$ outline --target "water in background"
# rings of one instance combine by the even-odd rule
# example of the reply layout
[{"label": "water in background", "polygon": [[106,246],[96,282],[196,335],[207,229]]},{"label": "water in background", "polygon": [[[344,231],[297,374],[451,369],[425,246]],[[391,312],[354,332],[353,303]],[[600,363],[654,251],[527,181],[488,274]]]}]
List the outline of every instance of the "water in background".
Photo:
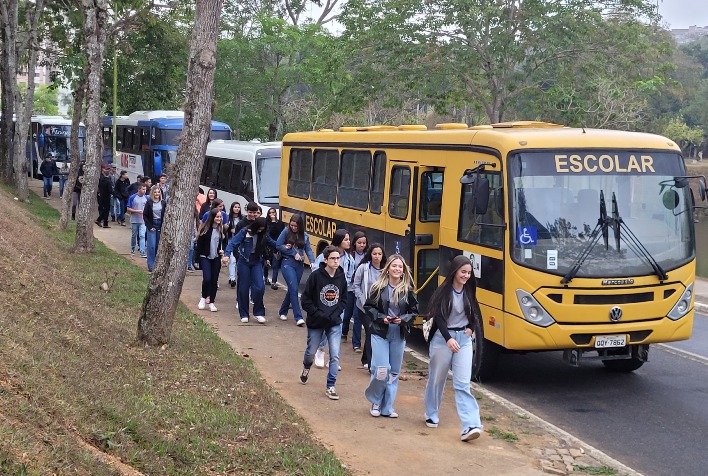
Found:
[{"label": "water in background", "polygon": [[697,266],[696,272],[698,276],[708,278],[708,216],[702,216],[700,222],[695,224],[696,234],[696,244]]}]

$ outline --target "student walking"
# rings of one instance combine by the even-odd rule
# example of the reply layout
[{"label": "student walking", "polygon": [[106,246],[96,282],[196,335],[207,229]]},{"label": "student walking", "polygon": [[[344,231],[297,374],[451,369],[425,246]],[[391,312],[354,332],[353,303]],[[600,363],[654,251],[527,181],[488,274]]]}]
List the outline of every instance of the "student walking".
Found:
[{"label": "student walking", "polygon": [[110,168],[105,165],[101,167],[101,174],[99,178],[97,195],[99,216],[95,223],[104,228],[110,228],[108,224],[108,218],[111,206],[111,199],[113,195],[113,187],[111,179],[109,175],[110,173]]},{"label": "student walking", "polygon": [[210,212],[205,222],[201,224],[198,232],[196,246],[197,253],[200,259],[200,267],[202,271],[202,283],[201,298],[198,304],[198,309],[202,310],[206,308],[207,302],[211,312],[216,312],[215,299],[218,288],[218,278],[221,268],[221,261],[224,254],[224,241],[225,235],[223,230],[222,221],[223,220],[221,212],[218,208],[213,208]]},{"label": "student walking", "polygon": [[371,334],[372,354],[370,383],[364,394],[371,404],[370,414],[375,417],[383,416],[393,418],[399,417],[393,407],[397,392],[405,345],[405,335],[410,332],[410,324],[418,312],[417,299],[412,287],[412,277],[408,266],[401,255],[395,254],[389,258],[378,279],[372,286],[364,308],[371,322],[369,326]]},{"label": "student walking", "polygon": [[[270,264],[272,272],[272,278],[270,281],[270,285],[273,290],[278,290],[278,285],[277,280],[281,265],[282,257],[281,253],[273,247],[268,247],[266,251],[266,259]],[[277,215],[277,210],[274,208],[269,208],[266,219],[267,224],[266,228],[269,236],[275,241],[276,241],[284,229],[286,224],[280,220]],[[267,273],[267,267],[264,267],[264,271],[266,275],[266,285],[269,284]]]},{"label": "student walking", "polygon": [[53,185],[54,176],[61,174],[57,166],[56,162],[49,152],[40,165],[40,172],[43,177],[43,188],[44,198],[50,198]]},{"label": "student walking", "polygon": [[[227,232],[226,236],[228,241],[229,241],[235,236],[238,223],[243,219],[243,215],[241,211],[241,206],[239,202],[235,200],[231,205],[229,210]],[[228,266],[229,278],[229,283],[231,288],[235,288],[237,283],[236,280],[236,265],[238,256],[237,255],[237,250],[233,250],[235,252],[228,256],[229,260]]]},{"label": "student walking", "polygon": [[439,423],[439,410],[448,373],[451,369],[457,409],[462,426],[460,440],[465,441],[477,439],[482,433],[479,405],[470,390],[473,355],[472,337],[475,323],[482,317],[476,297],[476,286],[471,261],[460,254],[452,260],[449,272],[444,281],[435,291],[431,299],[428,318],[434,319],[429,336],[429,374],[425,392],[425,410],[426,426],[436,428]]},{"label": "student walking", "polygon": [[[361,352],[361,324],[358,309],[356,305],[356,298],[353,283],[354,278],[353,273],[349,281],[350,284],[348,289],[347,306],[344,313],[342,333],[342,340],[346,342],[350,327],[352,328],[352,349],[356,352]],[[353,269],[355,270],[366,254],[368,243],[366,235],[363,231],[358,231],[353,234],[350,256],[351,254],[353,265]]]},{"label": "student walking", "polygon": [[237,265],[238,281],[237,296],[239,313],[242,323],[247,323],[249,319],[249,292],[253,302],[253,311],[255,320],[260,323],[266,322],[263,300],[265,287],[263,277],[262,256],[264,248],[269,243],[275,245],[265,231],[265,218],[257,218],[252,224],[238,232],[228,243],[223,260],[223,264],[228,263],[228,256],[236,247],[238,251],[238,260]]},{"label": "student walking", "polygon": [[139,184],[136,194],[129,197],[126,206],[128,212],[130,212],[131,236],[130,246],[131,248],[130,255],[134,254],[137,245],[141,257],[146,257],[146,249],[145,245],[146,235],[146,228],[143,216],[144,209],[147,202],[148,198],[145,194],[146,190],[144,184]]},{"label": "student walking", "polygon": [[359,319],[364,328],[365,336],[361,361],[364,368],[369,370],[371,365],[371,334],[369,330],[370,320],[367,314],[364,310],[364,306],[372,285],[379,279],[383,267],[387,260],[385,252],[382,245],[378,243],[373,243],[361,261],[355,272],[353,286],[356,299],[356,303]]},{"label": "student walking", "polygon": [[288,309],[292,307],[294,317],[296,325],[300,327],[305,325],[298,298],[298,287],[304,271],[304,257],[307,256],[312,266],[314,262],[314,257],[312,253],[308,234],[304,231],[304,222],[300,214],[292,214],[287,227],[283,229],[276,243],[276,249],[282,253],[282,273],[287,285],[287,292],[279,310],[279,319],[286,322]]},{"label": "student walking", "polygon": [[79,166],[78,175],[76,181],[73,186],[72,193],[72,201],[71,216],[72,220],[75,220],[76,212],[80,202],[80,198],[82,190],[84,178],[84,162],[82,161]]},{"label": "student walking", "polygon": [[344,298],[347,285],[343,270],[339,265],[340,256],[339,251],[336,247],[329,245],[323,251],[324,259],[319,268],[312,272],[307,281],[302,296],[302,306],[307,314],[307,344],[303,360],[303,369],[300,376],[300,382],[305,385],[309,379],[309,373],[321,339],[326,336],[329,343],[329,368],[326,384],[326,396],[333,400],[338,400],[339,396],[335,387],[339,364],[339,352],[341,337],[341,315],[345,305]]},{"label": "student walking", "polygon": [[117,221],[121,226],[125,226],[125,214],[127,210],[127,201],[130,196],[129,192],[130,182],[127,171],[121,170],[118,180],[115,183],[114,190],[114,194],[118,199],[120,207],[117,217]]},{"label": "student walking", "polygon": [[[120,215],[121,206],[119,197],[113,192],[110,201],[109,207],[111,219],[112,223],[116,221],[116,217]],[[109,177],[111,181],[112,189],[115,192],[115,187],[119,177],[117,167],[114,163],[110,168],[110,172]]]},{"label": "student walking", "polygon": [[150,198],[146,203],[143,213],[143,217],[146,228],[147,254],[147,263],[148,271],[152,272],[160,238],[162,222],[165,215],[166,202],[162,198],[162,194],[158,186],[153,186],[150,191]]}]

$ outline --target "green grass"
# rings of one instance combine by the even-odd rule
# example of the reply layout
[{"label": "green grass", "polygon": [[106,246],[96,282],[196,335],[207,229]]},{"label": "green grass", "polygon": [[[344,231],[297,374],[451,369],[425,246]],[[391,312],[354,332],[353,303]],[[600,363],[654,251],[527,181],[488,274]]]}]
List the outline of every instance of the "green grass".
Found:
[{"label": "green grass", "polygon": [[504,440],[510,442],[516,442],[520,439],[514,433],[506,431],[501,430],[495,427],[494,426],[491,430],[487,430],[487,433],[494,438]]},{"label": "green grass", "polygon": [[587,474],[600,475],[615,475],[619,474],[617,470],[606,466],[594,467],[596,466],[591,466],[573,465],[574,471],[582,472]]},{"label": "green grass", "polygon": [[[94,254],[70,254],[75,231],[73,222],[65,232],[58,229],[58,213],[40,198],[33,196],[30,205],[13,201],[6,188],[0,191],[0,240],[0,374],[0,474],[61,474],[108,475],[121,474],[113,465],[95,457],[95,452],[105,452],[145,474],[185,475],[222,473],[239,474],[347,475],[333,453],[315,441],[306,423],[265,383],[250,360],[242,358],[203,321],[179,304],[173,326],[171,344],[163,349],[142,347],[136,340],[137,323],[148,280],[144,272],[98,242]],[[104,280],[112,285],[107,293],[99,288]],[[88,443],[94,451],[87,450],[80,442]]]}]

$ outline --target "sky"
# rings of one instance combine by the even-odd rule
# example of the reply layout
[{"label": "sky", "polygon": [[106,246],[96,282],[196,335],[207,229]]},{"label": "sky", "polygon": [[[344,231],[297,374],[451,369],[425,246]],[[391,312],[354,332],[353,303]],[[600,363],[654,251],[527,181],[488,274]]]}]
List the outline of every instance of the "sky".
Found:
[{"label": "sky", "polygon": [[690,26],[698,26],[703,27],[708,26],[708,1],[704,0],[656,0],[659,7],[659,12],[663,18],[663,23],[667,23],[672,29],[687,28]]}]

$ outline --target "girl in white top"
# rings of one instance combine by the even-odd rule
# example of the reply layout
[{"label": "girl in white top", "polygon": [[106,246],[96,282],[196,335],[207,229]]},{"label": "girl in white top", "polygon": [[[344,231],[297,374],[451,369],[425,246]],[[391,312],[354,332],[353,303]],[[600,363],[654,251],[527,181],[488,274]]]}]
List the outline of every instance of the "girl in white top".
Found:
[{"label": "girl in white top", "polygon": [[435,291],[430,302],[429,318],[434,320],[430,333],[429,352],[429,375],[425,393],[425,411],[426,425],[434,429],[439,423],[439,411],[448,371],[452,369],[452,378],[458,415],[462,424],[462,431],[460,437],[462,441],[474,440],[482,434],[482,426],[478,404],[470,389],[474,348],[472,339],[475,323],[481,319],[481,313],[476,298],[476,285],[471,262],[467,257],[459,255],[452,260],[449,271],[444,281]]}]

